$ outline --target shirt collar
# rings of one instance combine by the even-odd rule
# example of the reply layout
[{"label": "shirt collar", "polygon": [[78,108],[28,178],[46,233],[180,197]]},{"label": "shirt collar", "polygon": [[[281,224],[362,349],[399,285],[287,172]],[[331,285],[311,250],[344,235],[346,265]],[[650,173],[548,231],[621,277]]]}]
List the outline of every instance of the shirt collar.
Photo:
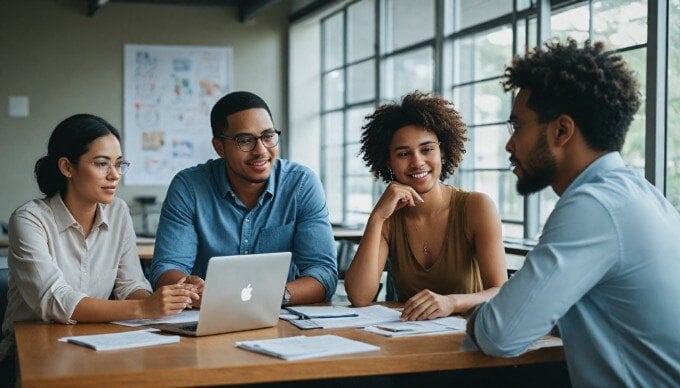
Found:
[{"label": "shirt collar", "polygon": [[625,164],[619,152],[610,152],[593,161],[589,166],[580,173],[574,181],[570,184],[561,197],[565,197],[566,195],[580,186],[591,181],[596,177],[605,172],[625,167]]},{"label": "shirt collar", "polygon": [[[64,203],[60,193],[58,193],[48,199],[49,205],[53,212],[58,229],[60,233],[71,227],[79,228],[79,225]],[[102,226],[108,227],[109,221],[107,216],[103,210],[104,204],[98,203],[96,208],[95,219],[93,226],[95,228]]]},{"label": "shirt collar", "polygon": [[[222,159],[213,160],[216,164],[213,170],[213,174],[220,192],[221,192],[223,197],[230,197],[235,199],[236,195],[227,177],[226,168],[226,162]],[[276,158],[272,167],[272,171],[268,179],[264,190],[258,199],[258,203],[261,205],[264,198],[272,198],[276,190],[277,175],[279,175],[280,165],[281,164],[280,159]]]}]

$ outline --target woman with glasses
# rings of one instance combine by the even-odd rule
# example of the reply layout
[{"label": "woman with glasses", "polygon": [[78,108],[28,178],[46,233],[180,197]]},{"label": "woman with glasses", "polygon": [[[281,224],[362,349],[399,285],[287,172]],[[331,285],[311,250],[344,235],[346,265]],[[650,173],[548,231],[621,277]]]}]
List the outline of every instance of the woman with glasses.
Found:
[{"label": "woman with glasses", "polygon": [[444,183],[443,179],[451,175],[463,158],[466,128],[459,115],[445,99],[415,92],[405,96],[401,104],[383,105],[368,117],[361,138],[363,159],[376,179],[381,178],[388,186],[369,217],[361,243],[345,277],[345,286],[349,299],[354,305],[361,306],[371,303],[377,293],[381,275],[389,255],[391,274],[399,300],[405,302],[402,320],[426,320],[463,312],[495,295],[500,286],[507,280],[504,250],[502,243],[500,218],[491,199],[482,193],[464,191]]},{"label": "woman with glasses", "polygon": [[198,298],[193,286],[182,284],[163,287],[153,293],[149,283],[144,277],[137,253],[135,234],[127,205],[120,199],[114,197],[121,178],[131,164],[122,158],[118,131],[106,121],[93,115],[79,114],[63,120],[51,134],[48,145],[48,154],[36,162],[35,171],[38,185],[46,198],[31,201],[19,207],[10,218],[8,262],[10,274],[9,279],[8,304],[3,325],[3,339],[0,345],[0,360],[9,358],[14,352],[13,325],[15,321],[35,320],[52,321],[68,324],[80,322],[102,322],[143,318],[157,318],[180,312]]}]

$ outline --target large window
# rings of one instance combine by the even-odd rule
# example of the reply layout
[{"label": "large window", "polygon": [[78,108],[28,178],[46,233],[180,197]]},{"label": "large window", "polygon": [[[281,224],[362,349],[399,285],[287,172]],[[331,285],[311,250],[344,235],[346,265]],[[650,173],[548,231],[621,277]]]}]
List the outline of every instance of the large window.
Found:
[{"label": "large window", "polygon": [[[364,118],[380,103],[399,100],[404,94],[417,90],[436,93],[452,100],[468,127],[469,142],[465,159],[450,181],[465,189],[485,192],[496,202],[502,219],[504,238],[536,238],[558,199],[550,188],[525,198],[516,193],[514,176],[508,168],[508,156],[504,148],[508,137],[505,123],[511,111],[513,94],[503,92],[500,83],[505,67],[514,55],[521,54],[539,42],[538,25],[548,25],[550,33],[541,35],[540,40],[574,38],[581,43],[585,40],[604,41],[609,49],[623,56],[638,76],[643,103],[631,126],[622,154],[626,163],[644,173],[647,161],[656,157],[646,152],[646,97],[648,0],[592,0],[576,1],[554,0],[550,2],[549,20],[539,20],[537,0],[363,0],[350,3],[322,20],[322,75],[323,91],[322,180],[327,191],[332,223],[363,224],[385,186],[373,181],[358,154],[360,133]],[[653,153],[666,152],[666,194],[676,208],[680,208],[680,109],[680,89],[668,88],[667,106],[668,120],[665,149],[656,149]],[[670,0],[668,73],[669,85],[680,83],[680,0]]]},{"label": "large window", "polygon": [[680,85],[680,0],[671,0],[669,3],[669,45],[668,68],[668,95],[667,110],[668,114],[667,125],[667,138],[666,185],[667,197],[680,212],[680,88],[677,87]]}]

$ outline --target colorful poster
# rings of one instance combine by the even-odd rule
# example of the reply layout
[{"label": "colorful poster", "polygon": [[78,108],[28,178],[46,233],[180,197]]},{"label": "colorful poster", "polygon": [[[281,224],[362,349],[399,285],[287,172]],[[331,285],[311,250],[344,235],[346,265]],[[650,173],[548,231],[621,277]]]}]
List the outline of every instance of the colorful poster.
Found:
[{"label": "colorful poster", "polygon": [[124,45],[124,125],[123,130],[125,158],[131,162],[131,167],[124,179],[126,185],[168,185],[175,174],[183,169],[206,161],[217,156],[211,145],[210,109],[218,99],[232,89],[232,48],[225,47],[143,45]]}]

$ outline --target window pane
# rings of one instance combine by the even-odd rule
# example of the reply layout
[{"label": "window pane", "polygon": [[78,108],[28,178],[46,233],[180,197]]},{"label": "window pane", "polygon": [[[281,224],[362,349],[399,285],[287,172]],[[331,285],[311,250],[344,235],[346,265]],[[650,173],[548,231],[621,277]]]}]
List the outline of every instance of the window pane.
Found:
[{"label": "window pane", "polygon": [[330,217],[330,221],[336,223],[341,223],[343,220],[343,211],[342,207],[343,191],[342,167],[343,161],[342,147],[327,147],[325,153],[323,174],[324,180],[324,190],[326,194]]},{"label": "window pane", "polygon": [[348,103],[353,103],[363,101],[375,99],[375,60],[371,60],[349,67],[348,70]]},{"label": "window pane", "polygon": [[350,212],[348,213],[347,214],[347,219],[346,224],[350,226],[355,226],[359,225],[362,227],[366,224],[370,213],[362,213]]},{"label": "window pane", "polygon": [[[460,187],[466,190],[482,192],[490,196],[499,209],[500,216],[504,220],[521,221],[523,217],[523,199],[515,190],[516,177],[510,170],[502,171],[479,171],[461,170],[459,172],[464,183]],[[470,181],[474,182],[472,186],[465,183]]]},{"label": "window pane", "polygon": [[374,0],[363,0],[348,7],[348,61],[351,62],[374,55],[375,29],[375,5]]},{"label": "window pane", "polygon": [[635,50],[622,52],[621,55],[635,73],[640,87],[641,98],[643,102],[635,115],[628,131],[622,152],[622,157],[627,165],[640,170],[644,173],[645,163],[645,112],[646,106],[645,102],[646,90],[646,48],[642,48]]},{"label": "window pane", "polygon": [[643,44],[647,42],[647,0],[602,0],[600,1],[594,1],[592,7],[593,32],[592,41],[604,41],[607,45],[607,49],[611,50],[639,44]]},{"label": "window pane", "polygon": [[324,97],[324,109],[327,110],[336,109],[342,107],[344,102],[344,89],[343,70],[336,70],[329,73],[324,76],[324,86],[325,90]]},{"label": "window pane", "polygon": [[359,155],[360,148],[360,144],[356,143],[347,145],[345,157],[347,161],[347,165],[348,169],[347,171],[348,175],[366,175],[370,174],[369,170],[364,164],[364,162]]},{"label": "window pane", "polygon": [[[517,28],[517,37],[518,45],[517,43],[518,50],[517,54],[522,55],[526,52],[537,46],[537,23],[536,18],[531,18],[531,19],[519,21]],[[527,32],[528,34],[528,41],[527,38]],[[508,64],[510,61],[508,59]]]},{"label": "window pane", "polygon": [[328,147],[329,146],[338,146],[343,144],[343,112],[334,112],[329,114],[324,115],[324,145]]},{"label": "window pane", "polygon": [[570,37],[581,43],[589,38],[589,12],[587,3],[579,6],[563,9],[556,12],[551,16],[551,37],[557,37],[562,42],[566,42],[566,38]]},{"label": "window pane", "polygon": [[671,0],[669,6],[669,49],[668,66],[669,70],[668,75],[668,110],[667,114],[668,120],[673,125],[667,125],[667,174],[666,179],[667,197],[672,204],[680,211],[680,123],[680,89],[676,86],[680,85],[680,0]]},{"label": "window pane", "polygon": [[327,19],[322,22],[324,50],[324,56],[323,60],[324,66],[324,70],[326,70],[338,67],[343,64],[343,36],[344,32],[343,27],[343,13],[340,12],[335,15]]},{"label": "window pane", "polygon": [[454,18],[455,22],[455,29],[460,30],[498,17],[512,12],[513,0],[455,0]]},{"label": "window pane", "polygon": [[361,132],[361,128],[364,123],[365,116],[373,112],[374,108],[372,104],[367,106],[357,107],[348,110],[348,143],[358,143],[360,140]]},{"label": "window pane", "polygon": [[388,58],[383,61],[383,70],[381,75],[382,97],[386,99],[399,99],[404,95],[417,89],[424,92],[431,92],[433,87],[433,50],[430,46],[424,48]]},{"label": "window pane", "polygon": [[502,234],[504,238],[508,237],[515,238],[519,238],[519,239],[523,238],[523,230],[524,230],[523,226],[519,224],[515,224],[507,223],[503,222],[505,223],[502,223]]},{"label": "window pane", "polygon": [[390,52],[434,37],[435,29],[435,0],[421,0],[417,1],[407,0],[387,0],[385,3],[385,30],[384,37],[383,52]]},{"label": "window pane", "polygon": [[491,80],[461,87],[454,88],[454,103],[458,107],[464,121],[470,125],[476,125],[488,123],[497,123],[504,122],[509,118],[511,107],[511,94],[504,92],[500,84],[500,80]]},{"label": "window pane", "polygon": [[510,155],[505,151],[505,145],[509,136],[507,129],[504,124],[499,126],[487,126],[470,128],[468,135],[471,140],[467,147],[468,154],[474,158],[465,158],[472,160],[474,166],[466,165],[466,168],[505,168],[509,166],[508,156]]},{"label": "window pane", "polygon": [[552,211],[559,197],[554,193],[553,189],[549,186],[542,190],[539,194],[539,215],[540,219],[539,221],[540,227],[539,234],[546,222],[548,217]]},{"label": "window pane", "polygon": [[509,62],[512,57],[512,29],[508,26],[504,26],[486,32],[455,41],[454,55],[453,62],[455,65],[455,75],[454,81],[456,84],[498,76],[503,74],[505,65]]},{"label": "window pane", "polygon": [[368,176],[364,177],[350,177],[347,179],[348,197],[348,211],[354,211],[370,213],[372,209],[372,190],[373,180]]}]

